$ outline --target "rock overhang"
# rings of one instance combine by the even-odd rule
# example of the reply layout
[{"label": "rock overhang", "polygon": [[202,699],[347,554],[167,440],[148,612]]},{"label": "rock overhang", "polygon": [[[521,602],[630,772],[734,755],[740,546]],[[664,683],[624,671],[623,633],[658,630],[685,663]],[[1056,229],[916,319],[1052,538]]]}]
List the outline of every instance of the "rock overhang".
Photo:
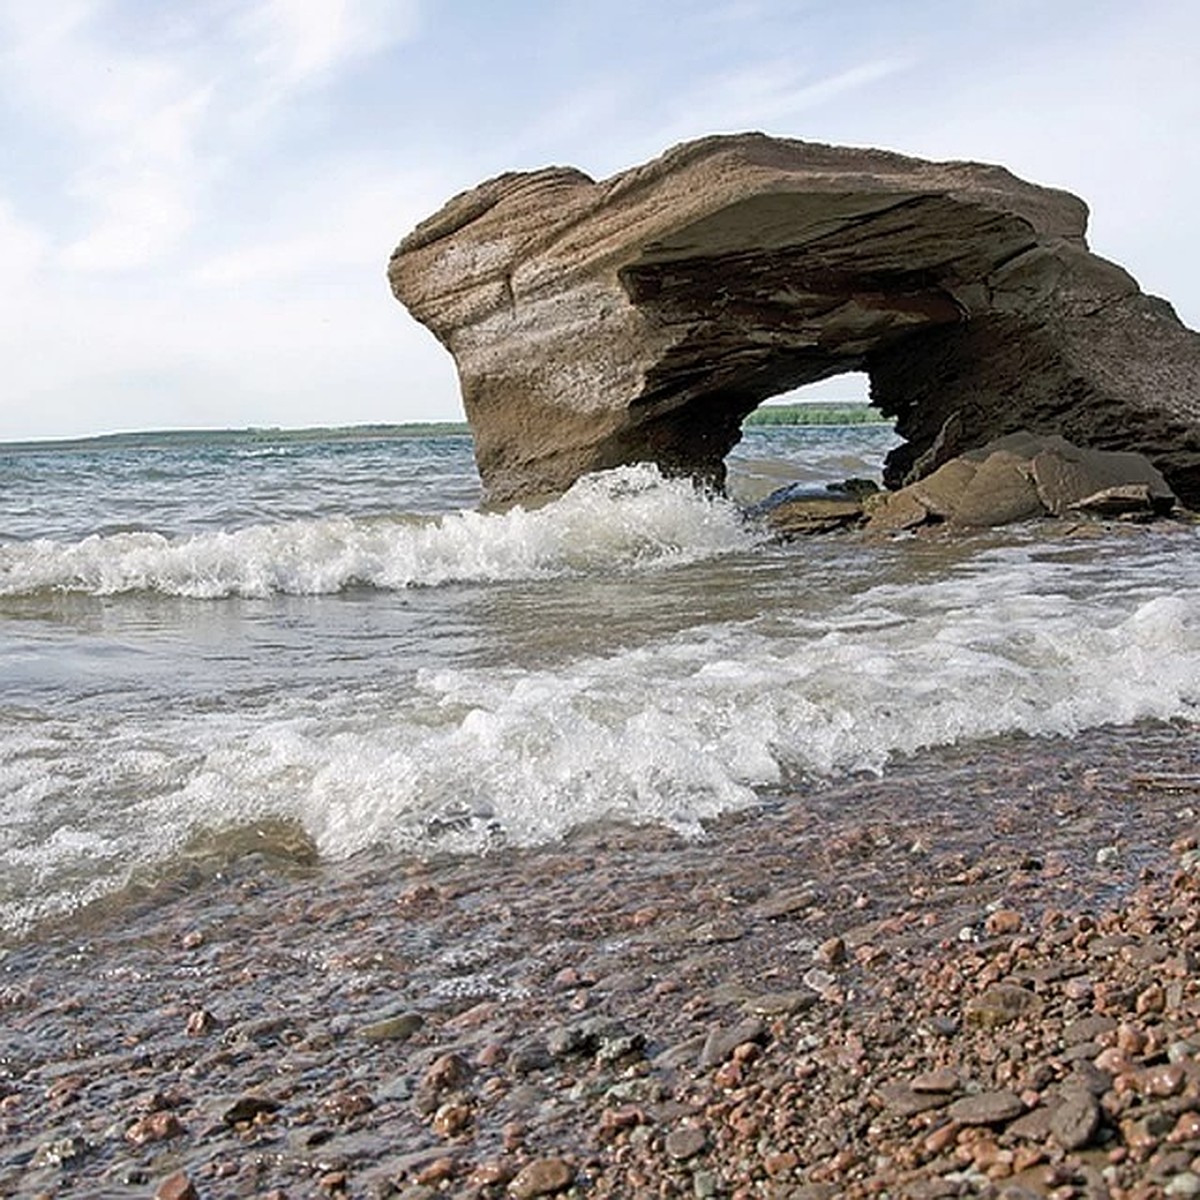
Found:
[{"label": "rock overhang", "polygon": [[751,134],[701,139],[599,184],[571,167],[504,175],[456,198],[402,241],[389,268],[393,291],[454,355],[487,496],[498,502],[562,490],[586,471],[643,460],[718,483],[745,416],[764,399],[795,386],[855,369],[871,375],[872,395],[908,441],[888,467],[892,484],[1020,427],[1067,436],[1083,445],[1141,450],[1157,463],[1188,503],[1200,502],[1200,340],[1120,269],[1086,250],[1087,207],[1068,193],[1029,184],[998,167],[967,163],[928,163],[885,152],[823,146]]}]

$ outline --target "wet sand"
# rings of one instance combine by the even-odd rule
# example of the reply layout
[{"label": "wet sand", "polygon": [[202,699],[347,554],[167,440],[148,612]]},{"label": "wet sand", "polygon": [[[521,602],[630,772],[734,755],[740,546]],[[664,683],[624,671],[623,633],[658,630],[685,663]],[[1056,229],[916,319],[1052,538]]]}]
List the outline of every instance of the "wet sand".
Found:
[{"label": "wet sand", "polygon": [[213,872],[202,856],[159,886],[9,946],[0,960],[0,1196],[111,1197],[660,1196],[701,1197],[959,1196],[1151,1197],[1200,1195],[1200,727],[1177,725],[1093,732],[1070,742],[1027,740],[934,753],[874,777],[807,789],[715,824],[700,842],[657,829],[590,829],[551,849],[424,863],[381,856],[322,866],[282,830],[249,831],[247,852]]}]

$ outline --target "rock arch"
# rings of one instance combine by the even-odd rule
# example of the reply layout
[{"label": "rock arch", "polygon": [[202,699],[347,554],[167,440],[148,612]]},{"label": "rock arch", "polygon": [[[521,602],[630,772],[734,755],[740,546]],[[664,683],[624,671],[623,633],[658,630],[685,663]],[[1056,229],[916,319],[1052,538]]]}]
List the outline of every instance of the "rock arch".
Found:
[{"label": "rock arch", "polygon": [[947,456],[1022,428],[1101,448],[1141,450],[1158,466],[1184,502],[1200,508],[1200,337],[1182,325],[1166,302],[1143,294],[1129,274],[1087,250],[1085,204],[1065,192],[1036,187],[993,165],[926,162],[893,154],[742,134],[684,143],[651,162],[599,183],[571,167],[503,175],[455,198],[406,237],[392,256],[389,275],[395,296],[448,347],[455,360],[488,500],[502,502],[560,492],[587,471],[643,460],[719,483],[744,419],[764,398],[853,369],[870,374],[872,400],[895,419],[905,442],[888,461],[889,483],[932,471]]}]

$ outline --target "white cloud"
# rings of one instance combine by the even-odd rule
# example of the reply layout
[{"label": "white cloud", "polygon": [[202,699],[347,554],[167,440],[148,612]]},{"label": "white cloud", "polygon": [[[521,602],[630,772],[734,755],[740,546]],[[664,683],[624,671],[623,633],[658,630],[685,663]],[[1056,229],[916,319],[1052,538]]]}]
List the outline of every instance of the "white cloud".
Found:
[{"label": "white cloud", "polygon": [[901,58],[887,58],[863,62],[812,80],[785,61],[761,63],[705,81],[684,104],[688,125],[716,129],[739,129],[788,120],[885,79],[909,67],[911,63]]},{"label": "white cloud", "polygon": [[381,51],[411,36],[417,27],[419,10],[416,0],[260,0],[238,24],[245,39],[258,47],[254,55],[256,64],[264,70],[274,89],[286,91],[318,82],[350,61]]},{"label": "white cloud", "polygon": [[320,280],[346,276],[373,281],[382,278],[391,248],[420,220],[440,206],[450,191],[445,175],[432,169],[389,170],[368,162],[328,161],[322,177],[299,195],[281,194],[272,209],[271,226],[203,260],[191,275],[199,285],[224,286],[274,281]]}]

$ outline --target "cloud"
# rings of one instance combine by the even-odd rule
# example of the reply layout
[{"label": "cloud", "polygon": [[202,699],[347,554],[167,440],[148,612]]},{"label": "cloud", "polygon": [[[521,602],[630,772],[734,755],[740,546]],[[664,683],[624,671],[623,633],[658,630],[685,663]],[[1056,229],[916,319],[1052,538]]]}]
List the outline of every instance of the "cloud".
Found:
[{"label": "cloud", "polygon": [[766,62],[708,79],[685,104],[688,125],[712,128],[737,129],[788,120],[885,79],[911,66],[905,58],[883,58],[864,62],[812,80],[788,62]]},{"label": "cloud", "polygon": [[382,279],[390,250],[415,224],[441,205],[452,187],[444,173],[431,167],[395,170],[364,161],[333,157],[326,160],[324,173],[301,192],[281,192],[271,206],[271,222],[247,230],[238,242],[203,259],[190,274],[199,285],[223,287],[272,282],[317,284],[335,277],[351,277],[373,285]]},{"label": "cloud", "polygon": [[328,84],[341,70],[414,34],[419,13],[415,0],[262,0],[247,11],[240,6],[158,11],[149,20],[123,0],[64,0],[50,19],[38,20],[33,4],[0,4],[0,39],[7,43],[0,70],[64,147],[59,196],[71,205],[74,220],[59,224],[60,261],[65,270],[115,273],[151,266],[180,251],[209,208],[212,187],[254,150],[254,142],[276,131],[262,124],[296,93]]},{"label": "cloud", "polygon": [[355,59],[378,53],[412,36],[418,25],[419,7],[415,0],[260,0],[238,23],[241,34],[255,48],[254,61],[265,73],[273,90],[288,91],[318,82]]}]

